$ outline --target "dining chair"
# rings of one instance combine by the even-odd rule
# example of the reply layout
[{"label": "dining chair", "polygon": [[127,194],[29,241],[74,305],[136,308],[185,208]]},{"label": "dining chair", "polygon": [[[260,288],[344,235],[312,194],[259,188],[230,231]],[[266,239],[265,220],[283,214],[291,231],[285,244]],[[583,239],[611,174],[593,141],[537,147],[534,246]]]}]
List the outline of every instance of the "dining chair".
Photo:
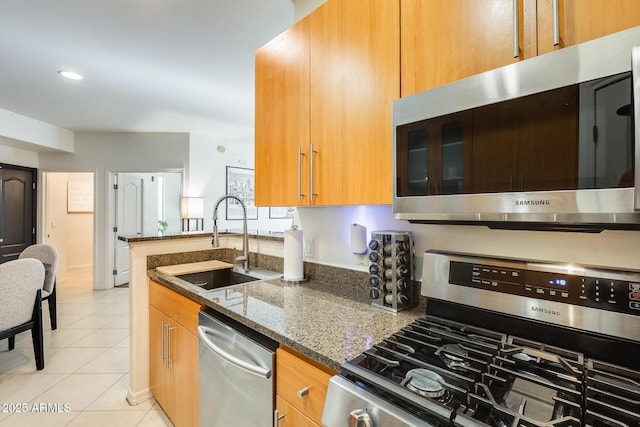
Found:
[{"label": "dining chair", "polygon": [[58,251],[54,246],[46,244],[34,244],[23,250],[19,255],[19,259],[28,258],[33,258],[37,259],[43,263],[48,265],[42,292],[42,300],[48,300],[49,306],[49,312],[52,331],[57,329],[57,317],[56,294],[56,275],[58,259]]},{"label": "dining chair", "polygon": [[44,264],[35,259],[17,259],[0,264],[0,319],[0,340],[8,338],[8,349],[12,351],[15,347],[15,335],[30,329],[32,336],[36,366],[37,370],[42,370],[44,366],[44,352],[41,295],[45,274]]}]

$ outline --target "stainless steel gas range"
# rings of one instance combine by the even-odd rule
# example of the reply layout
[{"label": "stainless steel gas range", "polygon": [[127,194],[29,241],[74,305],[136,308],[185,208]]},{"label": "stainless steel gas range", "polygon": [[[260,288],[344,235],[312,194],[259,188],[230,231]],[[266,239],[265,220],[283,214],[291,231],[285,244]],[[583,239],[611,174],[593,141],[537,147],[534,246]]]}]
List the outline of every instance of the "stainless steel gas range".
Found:
[{"label": "stainless steel gas range", "polygon": [[496,426],[501,427],[568,426],[609,427],[640,426],[640,271],[623,271],[575,265],[494,258],[448,253],[426,252],[421,294],[427,297],[426,315],[344,364],[340,374],[331,378],[322,419],[324,427],[439,426]]}]

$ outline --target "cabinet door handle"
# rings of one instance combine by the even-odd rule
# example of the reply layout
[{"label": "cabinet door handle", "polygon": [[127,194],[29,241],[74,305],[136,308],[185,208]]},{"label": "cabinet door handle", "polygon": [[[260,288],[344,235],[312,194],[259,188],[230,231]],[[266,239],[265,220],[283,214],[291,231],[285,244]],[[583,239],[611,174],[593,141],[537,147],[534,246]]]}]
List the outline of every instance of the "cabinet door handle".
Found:
[{"label": "cabinet door handle", "polygon": [[174,361],[171,355],[171,332],[175,330],[177,328],[173,327],[170,327],[168,323],[167,326],[167,367],[170,367],[174,362]]},{"label": "cabinet door handle", "polygon": [[165,324],[163,320],[161,323],[162,324],[161,335],[161,348],[162,366],[166,366],[165,362],[167,358],[165,350],[166,350],[165,343]]},{"label": "cabinet door handle", "polygon": [[273,421],[274,427],[278,427],[279,423],[279,421],[285,417],[285,414],[280,414],[277,408],[274,412],[274,417]]},{"label": "cabinet door handle", "polygon": [[518,4],[518,0],[513,0],[513,58],[519,58],[519,20],[518,11],[519,13]]},{"label": "cabinet door handle", "polygon": [[559,39],[559,4],[558,0],[553,0],[552,4],[553,12],[553,42],[554,46],[560,45],[559,44],[560,40]]},{"label": "cabinet door handle", "polygon": [[297,172],[297,198],[298,202],[301,202],[301,200],[304,195],[301,191],[301,160],[305,153],[303,153],[301,148],[302,147],[298,146],[298,156],[297,163],[298,167]]},{"label": "cabinet door handle", "polygon": [[310,144],[310,202],[313,203],[313,199],[319,194],[315,193],[314,192],[314,187],[313,183],[314,177],[314,154],[315,154],[319,153],[313,149],[313,144]]},{"label": "cabinet door handle", "polygon": [[307,387],[303,387],[303,388],[297,391],[297,396],[300,398],[304,398],[309,392],[309,388]]}]

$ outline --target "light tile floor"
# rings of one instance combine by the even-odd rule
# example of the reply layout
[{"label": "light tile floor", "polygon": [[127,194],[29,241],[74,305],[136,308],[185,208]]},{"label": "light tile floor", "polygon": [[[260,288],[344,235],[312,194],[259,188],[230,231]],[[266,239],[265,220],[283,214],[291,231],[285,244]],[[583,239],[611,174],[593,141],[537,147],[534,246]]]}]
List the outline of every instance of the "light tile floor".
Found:
[{"label": "light tile floor", "polygon": [[129,317],[128,288],[116,288],[104,291],[93,291],[92,286],[92,273],[90,269],[70,270],[65,279],[58,282],[58,329],[51,331],[47,301],[43,303],[45,358],[45,368],[41,371],[36,371],[30,331],[19,334],[16,338],[16,348],[8,352],[8,340],[0,340],[0,427],[99,426],[172,426],[171,422],[154,400],[131,406],[127,403],[129,346],[128,339]]}]

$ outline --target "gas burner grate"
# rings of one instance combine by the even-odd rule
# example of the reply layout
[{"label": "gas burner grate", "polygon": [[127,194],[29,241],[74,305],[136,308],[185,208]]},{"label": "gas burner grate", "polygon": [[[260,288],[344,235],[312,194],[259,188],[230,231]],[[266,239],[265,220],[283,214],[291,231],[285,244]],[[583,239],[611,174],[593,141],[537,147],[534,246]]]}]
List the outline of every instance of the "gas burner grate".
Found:
[{"label": "gas burner grate", "polygon": [[640,373],[618,366],[595,360],[588,360],[587,364],[586,415],[585,419],[586,425],[591,427],[610,426],[640,426]]}]

